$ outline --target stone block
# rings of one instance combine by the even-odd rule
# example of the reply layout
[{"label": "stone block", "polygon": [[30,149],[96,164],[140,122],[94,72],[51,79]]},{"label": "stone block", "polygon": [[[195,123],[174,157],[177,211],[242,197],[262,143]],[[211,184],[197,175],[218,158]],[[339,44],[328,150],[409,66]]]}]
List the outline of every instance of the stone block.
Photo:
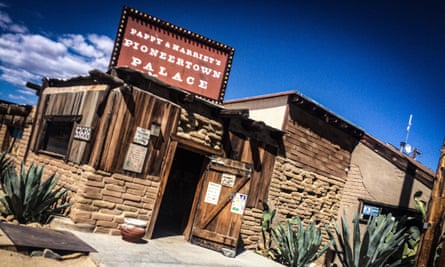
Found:
[{"label": "stone block", "polygon": [[86,188],[84,188],[82,194],[83,197],[91,199],[102,199],[102,190],[98,188],[88,187]]},{"label": "stone block", "polygon": [[100,227],[111,228],[117,228],[118,226],[119,225],[115,222],[99,220],[96,222],[96,226]]},{"label": "stone block", "polygon": [[112,184],[106,184],[105,186],[105,190],[120,192],[122,193],[126,191],[126,188],[124,186],[120,186]]},{"label": "stone block", "polygon": [[147,204],[143,204],[142,208],[145,209],[149,210],[153,210],[154,206],[154,203],[145,203]]},{"label": "stone block", "polygon": [[126,183],[127,191],[128,193],[128,189],[137,190],[143,192],[145,190],[146,186],[140,184],[132,183],[127,183],[127,185]]},{"label": "stone block", "polygon": [[100,208],[87,204],[82,204],[76,203],[75,207],[80,210],[93,212],[94,211],[98,211],[99,209]]},{"label": "stone block", "polygon": [[121,235],[121,233],[119,229],[110,229],[109,232],[110,235],[116,236]]},{"label": "stone block", "polygon": [[138,208],[142,208],[143,206],[144,205],[140,202],[133,201],[129,200],[125,200],[122,202],[126,205]]},{"label": "stone block", "polygon": [[136,208],[131,206],[121,205],[123,204],[119,204],[115,206],[117,207],[116,208],[119,210],[127,212],[136,212],[139,210]]},{"label": "stone block", "polygon": [[118,180],[111,177],[105,177],[103,180],[105,184],[112,184],[114,185],[123,187],[125,185],[125,181],[121,180]]},{"label": "stone block", "polygon": [[135,202],[139,202],[139,203],[141,202],[141,198],[140,196],[127,193],[123,193],[125,194],[122,194],[122,199],[126,200],[130,200]]},{"label": "stone block", "polygon": [[99,212],[105,214],[117,216],[115,215],[121,215],[122,213],[122,211],[115,209],[109,209],[103,208],[105,209],[100,209]]},{"label": "stone block", "polygon": [[128,176],[116,173],[114,173],[112,177],[118,180],[121,180],[129,182],[133,182],[133,181],[135,178]]},{"label": "stone block", "polygon": [[110,196],[119,198],[123,195],[122,194],[121,192],[106,190],[103,190],[102,194],[104,195],[102,196]]},{"label": "stone block", "polygon": [[103,181],[104,177],[101,175],[90,173],[86,174],[83,177],[87,179],[87,180],[94,181]]},{"label": "stone block", "polygon": [[138,196],[142,196],[144,195],[144,191],[143,190],[135,189],[130,189],[128,187],[126,193],[131,195]]},{"label": "stone block", "polygon": [[86,186],[93,187],[103,188],[105,185],[104,181],[97,181],[91,180],[87,180],[85,183]]},{"label": "stone block", "polygon": [[116,204],[111,202],[100,200],[94,200],[92,204],[93,205],[99,208],[101,208],[114,209],[116,206]]},{"label": "stone block", "polygon": [[118,204],[123,203],[123,199],[121,198],[114,197],[112,196],[108,196],[104,195],[102,199],[105,201],[106,201]]},{"label": "stone block", "polygon": [[136,212],[124,212],[123,214],[124,218],[136,218],[138,217],[138,213]]},{"label": "stone block", "polygon": [[108,234],[109,234],[111,229],[106,227],[96,227],[93,232],[95,233]]}]

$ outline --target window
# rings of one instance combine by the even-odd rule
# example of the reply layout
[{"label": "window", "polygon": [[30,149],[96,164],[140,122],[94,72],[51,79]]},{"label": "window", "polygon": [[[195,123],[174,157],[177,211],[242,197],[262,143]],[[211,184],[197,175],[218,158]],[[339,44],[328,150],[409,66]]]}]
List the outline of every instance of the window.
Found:
[{"label": "window", "polygon": [[16,141],[17,139],[21,139],[23,135],[23,128],[21,128],[13,126],[8,126],[7,129],[6,133],[4,137],[3,144],[1,148],[1,151],[6,151],[10,153],[15,154],[15,151],[17,147]]},{"label": "window", "polygon": [[67,153],[70,144],[72,131],[74,126],[75,122],[80,120],[80,116],[49,116],[45,119],[46,123],[46,127],[43,138],[42,142],[40,144],[39,150],[46,152],[52,153],[61,156],[65,156]]},{"label": "window", "polygon": [[371,216],[377,216],[381,214],[385,215],[391,213],[393,217],[398,219],[404,216],[416,217],[418,215],[414,209],[399,207],[386,204],[373,201],[365,200],[360,199],[360,203],[359,212],[360,216],[359,218],[362,222],[366,223]]}]

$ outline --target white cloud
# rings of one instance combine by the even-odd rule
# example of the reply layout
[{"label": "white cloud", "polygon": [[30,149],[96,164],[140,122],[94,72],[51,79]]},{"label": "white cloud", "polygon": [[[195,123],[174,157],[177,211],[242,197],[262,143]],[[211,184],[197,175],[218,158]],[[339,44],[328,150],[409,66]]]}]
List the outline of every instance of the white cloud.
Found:
[{"label": "white cloud", "polygon": [[[18,33],[24,33],[28,31],[27,27],[18,23],[14,23],[10,17],[7,13],[1,10],[0,11],[0,29],[7,31]],[[7,7],[4,5],[0,5],[0,8],[5,7]]]},{"label": "white cloud", "polygon": [[[24,86],[27,81],[31,81],[40,84],[42,77],[59,78],[67,78],[82,75],[86,75],[89,70],[96,69],[107,71],[109,60],[113,45],[113,40],[106,36],[95,34],[84,35],[78,34],[66,34],[53,38],[44,35],[39,33],[29,33],[26,27],[13,21],[8,14],[0,10],[0,44],[0,79],[16,86]],[[0,3],[0,8],[4,7]]]}]

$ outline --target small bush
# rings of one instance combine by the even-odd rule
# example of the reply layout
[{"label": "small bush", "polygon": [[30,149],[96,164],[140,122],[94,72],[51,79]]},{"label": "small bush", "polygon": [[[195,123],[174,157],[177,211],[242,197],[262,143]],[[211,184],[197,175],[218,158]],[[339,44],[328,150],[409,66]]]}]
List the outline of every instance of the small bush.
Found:
[{"label": "small bush", "polygon": [[6,216],[13,215],[18,222],[23,224],[32,222],[36,222],[44,224],[51,215],[59,213],[71,204],[64,201],[67,191],[62,187],[55,187],[59,179],[54,174],[42,183],[44,167],[37,167],[33,163],[27,171],[22,162],[19,175],[12,164],[7,167],[2,175],[1,181],[1,185],[4,195],[0,200],[5,210],[1,212]]}]

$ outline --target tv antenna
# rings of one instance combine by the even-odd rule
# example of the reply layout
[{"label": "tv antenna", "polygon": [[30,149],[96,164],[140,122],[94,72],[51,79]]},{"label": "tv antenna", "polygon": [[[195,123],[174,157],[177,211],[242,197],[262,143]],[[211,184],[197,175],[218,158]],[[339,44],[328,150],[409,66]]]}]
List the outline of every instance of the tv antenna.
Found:
[{"label": "tv antenna", "polygon": [[408,154],[412,153],[412,157],[415,159],[417,155],[420,155],[421,153],[422,152],[418,151],[416,147],[413,148],[408,142],[410,130],[412,125],[413,116],[414,115],[410,114],[408,124],[406,129],[406,133],[405,140],[400,143],[400,152]]}]

